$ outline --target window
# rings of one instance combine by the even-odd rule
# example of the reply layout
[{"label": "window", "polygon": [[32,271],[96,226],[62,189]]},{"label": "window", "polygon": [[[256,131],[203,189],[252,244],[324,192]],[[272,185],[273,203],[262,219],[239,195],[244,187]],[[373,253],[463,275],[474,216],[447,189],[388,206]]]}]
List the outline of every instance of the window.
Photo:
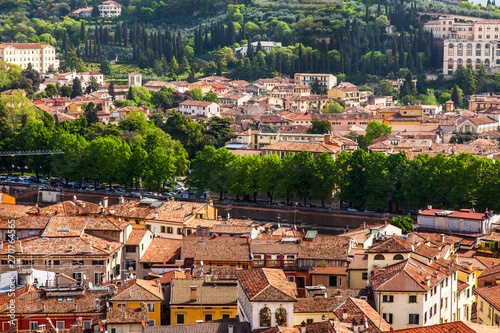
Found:
[{"label": "window", "polygon": [[426,302],[427,300],[427,294],[425,294],[424,299]]},{"label": "window", "polygon": [[396,254],[395,256],[394,254],[393,260],[404,260],[404,257],[400,254]]},{"label": "window", "polygon": [[393,314],[391,313],[383,313],[383,319],[386,320],[387,323],[392,324],[393,322]]},{"label": "window", "polygon": [[177,314],[177,324],[184,324],[185,321],[184,314]]},{"label": "window", "polygon": [[437,311],[437,304],[434,304],[434,315]]},{"label": "window", "polygon": [[275,312],[275,316],[276,324],[279,326],[287,326],[287,312],[285,308],[281,307],[278,307]]},{"label": "window", "polygon": [[149,313],[150,312],[154,312],[155,310],[155,304],[153,303],[148,303],[147,305]]},{"label": "window", "polygon": [[183,235],[183,228],[177,228],[177,234],[179,235]]},{"label": "window", "polygon": [[335,276],[329,276],[329,287],[337,287],[337,277]]},{"label": "window", "polygon": [[381,254],[377,254],[376,256],[375,254],[374,260],[385,260],[385,257]]},{"label": "window", "polygon": [[124,303],[121,303],[117,304],[117,307],[126,307],[126,304]]},{"label": "window", "polygon": [[149,320],[148,322],[148,326],[151,327],[155,326],[155,321],[153,320]]},{"label": "window", "polygon": [[79,273],[74,273],[72,274],[73,276],[73,280],[74,278],[77,282],[81,282],[82,280],[82,274],[81,272]]},{"label": "window", "polygon": [[260,313],[260,326],[263,327],[269,327],[271,324],[271,311],[268,307],[264,307],[260,310],[259,315]]},{"label": "window", "polygon": [[161,226],[161,233],[165,233],[165,228],[166,230],[165,226]]},{"label": "window", "polygon": [[32,265],[34,264],[34,260],[22,260],[22,265]]},{"label": "window", "polygon": [[367,280],[368,278],[368,273],[367,272],[363,272],[362,275],[362,280]]},{"label": "window", "polygon": [[102,274],[104,273],[95,273],[94,276],[95,274],[94,283],[97,284],[98,284],[102,282]]},{"label": "window", "polygon": [[127,245],[126,248],[126,252],[129,253],[135,253],[136,251],[136,246],[132,245]]},{"label": "window", "polygon": [[424,315],[424,325],[426,323],[427,319],[427,312],[425,312]]},{"label": "window", "polygon": [[480,311],[483,312],[483,301],[481,301],[480,306]]},{"label": "window", "polygon": [[495,313],[495,325],[498,326],[500,322],[500,318],[497,313],[496,315]]},{"label": "window", "polygon": [[84,321],[84,329],[91,329],[91,322],[89,321]]},{"label": "window", "polygon": [[64,321],[57,321],[56,324],[56,328],[59,329],[64,329]]},{"label": "window", "polygon": [[419,323],[419,314],[409,314],[409,324],[414,324],[418,325]]},{"label": "window", "polygon": [[84,261],[82,260],[72,260],[72,265],[83,265],[84,263]]},{"label": "window", "polygon": [[30,322],[30,330],[38,330],[38,322]]},{"label": "window", "polygon": [[415,295],[410,295],[409,298],[409,303],[416,303],[417,301],[417,296]]},{"label": "window", "polygon": [[230,314],[222,314],[222,319],[229,319],[230,318]]},{"label": "window", "polygon": [[98,265],[104,265],[104,260],[93,260],[92,263],[93,266]]},{"label": "window", "polygon": [[391,304],[394,300],[393,295],[383,295],[383,302],[391,302]]},{"label": "window", "polygon": [[211,314],[205,314],[204,320],[206,321],[204,322],[211,321],[213,320],[213,315]]}]

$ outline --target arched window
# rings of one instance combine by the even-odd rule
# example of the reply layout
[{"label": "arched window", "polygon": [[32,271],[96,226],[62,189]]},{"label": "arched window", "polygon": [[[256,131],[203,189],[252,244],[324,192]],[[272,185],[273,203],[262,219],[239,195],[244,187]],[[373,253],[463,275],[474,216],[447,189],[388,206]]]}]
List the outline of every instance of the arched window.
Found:
[{"label": "arched window", "polygon": [[463,44],[461,43],[460,42],[457,46],[457,55],[459,56],[463,56]]},{"label": "arched window", "polygon": [[271,325],[271,310],[267,307],[263,307],[260,311],[260,326],[263,327],[270,327]]},{"label": "arched window", "polygon": [[287,313],[286,309],[280,306],[280,307],[276,309],[275,314],[276,325],[281,326],[287,326]]},{"label": "arched window", "polygon": [[476,44],[476,56],[481,56],[481,44],[477,43],[479,44]]},{"label": "arched window", "polygon": [[448,47],[448,56],[454,56],[454,46],[451,42]]},{"label": "arched window", "polygon": [[480,59],[476,59],[476,63],[475,66],[477,70],[481,65],[482,63]]},{"label": "arched window", "polygon": [[471,59],[467,59],[467,63],[466,61],[467,66],[471,66],[472,64],[472,60]]},{"label": "arched window", "polygon": [[468,44],[467,45],[467,56],[472,56],[472,44],[470,43]]},{"label": "arched window", "polygon": [[484,63],[486,68],[489,68],[490,64],[490,60],[488,59],[486,59]]},{"label": "arched window", "polygon": [[400,254],[396,254],[395,256],[394,254],[393,260],[404,260],[404,257]]},{"label": "arched window", "polygon": [[458,59],[457,63],[457,67],[459,67],[463,66],[463,62],[462,59]]},{"label": "arched window", "polygon": [[376,254],[378,255],[375,255],[374,260],[385,260],[385,259],[384,255],[380,254]]},{"label": "arched window", "polygon": [[490,54],[490,46],[491,45],[487,44],[485,46],[485,56],[489,56]]},{"label": "arched window", "polygon": [[500,59],[497,59],[496,62],[497,65],[500,65]]}]

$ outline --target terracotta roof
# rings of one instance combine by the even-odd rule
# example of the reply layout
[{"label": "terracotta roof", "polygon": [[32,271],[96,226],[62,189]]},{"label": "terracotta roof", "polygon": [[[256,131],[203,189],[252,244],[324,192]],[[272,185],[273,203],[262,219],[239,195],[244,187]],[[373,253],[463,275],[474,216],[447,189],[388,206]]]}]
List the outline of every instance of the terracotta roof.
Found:
[{"label": "terracotta roof", "polygon": [[213,261],[247,262],[250,261],[250,250],[248,240],[247,238],[239,238],[227,236],[215,237],[207,237],[187,236],[182,238],[182,244],[181,259],[184,260],[187,258],[194,258],[194,260]]},{"label": "terracotta roof", "polygon": [[329,313],[339,305],[345,301],[345,299],[340,297],[328,297],[316,298],[311,297],[307,298],[297,298],[297,302],[294,305],[294,313]]},{"label": "terracotta roof", "polygon": [[[122,247],[122,243],[113,241],[100,237],[83,234],[81,237],[40,237],[38,236],[26,238],[21,240],[21,244],[24,252],[16,255],[20,257],[39,256],[43,256],[49,254],[64,256],[70,256],[70,257],[83,255],[88,256],[107,256],[113,253]],[[92,249],[92,253],[85,252],[85,241],[90,238]],[[0,255],[4,256],[8,254],[8,250],[6,246],[4,249],[0,251]]]},{"label": "terracotta roof", "polygon": [[465,289],[469,287],[469,284],[465,282],[458,280],[457,281],[457,291],[460,292]]},{"label": "terracotta roof", "polygon": [[176,271],[170,271],[162,274],[162,276],[158,279],[157,280],[162,284],[166,284],[170,283],[171,280],[175,278],[184,279],[185,279],[189,276],[184,271],[180,271],[174,270]]},{"label": "terracotta roof", "polygon": [[25,216],[31,211],[33,207],[31,206],[20,205],[0,203],[0,217],[15,218]]},{"label": "terracotta roof", "polygon": [[326,267],[319,267],[310,272],[310,274],[323,275],[347,275],[347,266],[328,266]]},{"label": "terracotta roof", "polygon": [[141,242],[148,233],[152,235],[150,231],[146,229],[133,229],[130,234],[125,244],[126,245],[133,245],[137,246],[141,244]]},{"label": "terracotta roof", "polygon": [[330,235],[323,235],[319,234],[311,241],[303,241],[300,245],[300,251],[298,257],[300,259],[314,259],[337,260],[342,260],[347,261],[350,248],[350,238],[346,237]]},{"label": "terracotta roof", "polygon": [[42,48],[42,44],[38,43],[2,43],[1,45],[0,43],[0,48],[5,48],[9,46],[16,47],[14,48],[21,49],[40,49]]},{"label": "terracotta roof", "polygon": [[180,259],[181,245],[181,240],[167,238],[155,237],[143,255],[140,259],[140,263],[175,263],[175,259],[176,260]]},{"label": "terracotta roof", "polygon": [[142,321],[148,322],[149,315],[147,307],[143,310],[139,307],[140,308],[126,307],[110,307],[108,310],[106,324],[123,324],[142,323]]},{"label": "terracotta roof", "polygon": [[241,270],[235,272],[235,273],[240,284],[246,295],[250,301],[278,301],[295,302],[296,300],[295,294],[281,269],[257,268],[259,269]]},{"label": "terracotta roof", "polygon": [[221,321],[216,321],[193,324],[182,325],[162,326],[157,326],[147,327],[144,329],[144,333],[228,333],[228,326],[231,325],[234,333],[251,333],[250,326],[248,322],[239,322],[236,320],[225,320]]},{"label": "terracotta roof", "polygon": [[[207,305],[236,305],[238,296],[238,292],[236,283],[223,284],[207,283],[201,278],[194,278],[190,279],[171,279],[171,305],[176,305],[187,304],[196,305],[203,304],[203,306]],[[191,287],[196,287],[196,300],[191,300]]]},{"label": "terracotta roof", "polygon": [[[36,216],[24,216],[16,219],[15,218],[14,229],[19,230],[44,230],[51,217],[45,216],[38,217]],[[9,219],[0,217],[0,230],[11,229],[12,223],[8,223]]]},{"label": "terracotta roof", "polygon": [[154,280],[146,280],[136,279],[133,283],[116,294],[111,298],[112,303],[113,302],[128,301],[126,302],[135,301],[163,301],[163,293],[160,285],[158,281],[159,286],[156,285],[157,282]]},{"label": "terracotta roof", "polygon": [[443,270],[439,270],[411,258],[409,259],[382,269],[371,277],[370,282],[375,291],[426,291],[431,288],[440,281],[447,275]]},{"label": "terracotta roof", "polygon": [[443,243],[442,241],[442,237],[440,233],[429,233],[417,232],[413,232],[409,234],[407,240],[414,245],[428,241],[435,247],[441,247],[446,244],[450,244],[461,243],[464,239],[461,237],[443,234]]},{"label": "terracotta roof", "polygon": [[109,219],[105,217],[90,217],[89,221],[85,229],[88,230],[94,230],[117,231],[121,231],[125,229],[126,227],[130,225],[130,223],[113,219]]},{"label": "terracotta roof", "polygon": [[41,237],[78,237],[82,236],[87,225],[90,217],[81,217],[53,216],[50,220]]},{"label": "terracotta roof", "polygon": [[[97,313],[96,308],[96,299],[100,300],[101,308],[104,308],[106,292],[98,291],[84,291],[83,294],[77,295],[71,295],[71,297],[48,297],[45,295],[45,291],[32,289],[28,291],[17,295],[15,299],[16,309],[16,313],[27,314],[32,314],[36,313],[41,314],[60,314],[75,313],[75,308],[77,309],[77,313],[84,313],[88,314]],[[0,306],[0,313],[7,313],[9,310],[6,302]]]},{"label": "terracotta roof", "polygon": [[490,241],[498,241],[496,242],[500,241],[500,233],[499,233],[494,232],[489,235],[481,239],[481,240]]},{"label": "terracotta roof", "polygon": [[367,255],[363,253],[364,254],[355,254],[353,260],[349,262],[348,269],[351,270],[355,269],[358,270],[367,270],[368,266],[368,260]]},{"label": "terracotta roof", "polygon": [[475,323],[463,321],[458,321],[454,322],[433,325],[422,327],[409,328],[400,330],[393,331],[393,332],[408,333],[426,333],[430,332],[437,333],[496,333],[500,332],[500,328],[491,326],[483,325]]},{"label": "terracotta roof", "polygon": [[212,227],[211,231],[212,233],[225,234],[250,234],[253,228],[254,227],[248,226],[236,226],[231,224],[227,224],[225,223],[223,224],[217,224]]},{"label": "terracotta roof", "polygon": [[381,243],[377,245],[373,246],[366,252],[369,253],[407,253],[411,252],[411,244],[404,239],[398,236],[394,236]]},{"label": "terracotta roof", "polygon": [[262,147],[262,150],[269,151],[267,150],[284,151],[299,152],[304,151],[308,151],[312,153],[323,153],[325,152],[331,154],[339,152],[341,148],[335,145],[331,145],[320,142],[313,142],[291,141],[279,141],[279,142]]},{"label": "terracotta roof", "polygon": [[[335,314],[340,321],[346,323],[350,323],[354,320],[359,323],[364,323],[366,318],[368,324],[368,328],[367,332],[372,333],[391,330],[391,326],[365,301],[360,299],[351,297],[345,302],[334,310]],[[347,313],[347,318],[344,319],[344,313]]]},{"label": "terracotta roof", "polygon": [[280,240],[284,237],[280,235],[267,235],[261,234],[256,238],[251,241],[250,245],[251,253],[256,254],[298,254],[300,249],[299,244],[295,243],[284,243]]},{"label": "terracotta roof", "polygon": [[485,269],[478,277],[478,278],[482,278],[492,274],[495,274],[500,272],[500,264],[493,266]]},{"label": "terracotta roof", "polygon": [[412,252],[428,259],[432,259],[436,257],[440,252],[440,249],[436,248],[433,248],[423,244],[419,246],[415,248],[416,249]]},{"label": "terracotta roof", "polygon": [[207,107],[210,106],[212,104],[214,104],[214,102],[210,102],[191,100],[187,100],[179,104],[179,105],[188,106]]},{"label": "terracotta roof", "polygon": [[67,215],[65,216],[81,215],[96,214],[100,212],[100,208],[98,204],[93,203],[80,200],[69,200],[67,201],[59,202],[55,204],[46,207],[40,208],[32,207],[30,214],[31,213],[39,215],[50,215],[48,216],[57,215]]},{"label": "terracotta roof", "polygon": [[[467,209],[462,209],[458,211],[451,211],[451,213],[446,215],[446,217],[460,218],[469,219],[482,220],[486,219],[485,213],[473,212],[471,210]],[[437,215],[438,212],[442,212],[447,210],[439,209],[428,209],[421,212],[420,215],[432,216]]]}]

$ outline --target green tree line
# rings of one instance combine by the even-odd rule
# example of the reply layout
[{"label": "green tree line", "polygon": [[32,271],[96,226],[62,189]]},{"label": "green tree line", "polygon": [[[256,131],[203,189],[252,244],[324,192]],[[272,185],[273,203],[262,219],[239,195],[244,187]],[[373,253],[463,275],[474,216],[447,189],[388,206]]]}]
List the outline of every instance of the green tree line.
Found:
[{"label": "green tree line", "polygon": [[360,148],[351,154],[343,152],[335,159],[324,152],[313,159],[310,152],[303,152],[280,159],[277,155],[255,156],[236,156],[224,148],[206,147],[197,153],[191,165],[192,172],[187,177],[187,183],[201,191],[209,190],[218,193],[222,199],[225,193],[241,198],[256,198],[258,193],[267,195],[270,201],[281,198],[306,201],[310,199],[325,201],[330,200],[346,202],[357,208],[385,211],[391,201],[400,209],[412,206],[422,208],[429,204],[437,208],[459,209],[470,206],[470,201],[476,199],[478,210],[491,209],[500,212],[500,205],[496,199],[500,194],[500,162],[485,157],[479,158],[467,153],[447,157],[442,154],[431,156],[422,153],[410,161],[404,153],[387,156],[379,152],[368,153]]}]

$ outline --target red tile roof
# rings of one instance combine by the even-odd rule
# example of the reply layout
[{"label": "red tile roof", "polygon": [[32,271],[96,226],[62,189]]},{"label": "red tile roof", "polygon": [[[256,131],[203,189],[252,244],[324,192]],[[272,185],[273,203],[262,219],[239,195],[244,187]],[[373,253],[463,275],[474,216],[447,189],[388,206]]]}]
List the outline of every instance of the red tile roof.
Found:
[{"label": "red tile roof", "polygon": [[370,248],[366,253],[407,253],[411,252],[411,244],[406,240],[398,236],[394,236],[381,243]]},{"label": "red tile roof", "polygon": [[295,302],[296,300],[295,294],[282,270],[278,269],[260,268],[259,269],[241,270],[236,271],[235,273],[240,284],[246,295],[250,301],[278,301]]},{"label": "red tile roof", "polygon": [[500,332],[500,328],[470,322],[462,321],[453,322],[433,325],[423,327],[419,327],[403,329],[394,331],[392,332],[409,333],[430,333],[428,332],[437,333],[496,333]]},{"label": "red tile roof", "polygon": [[[462,209],[458,211],[450,211],[451,213],[444,216],[448,216],[446,217],[460,218],[469,219],[482,220],[486,219],[485,213],[472,212],[471,210],[467,209]],[[428,209],[421,212],[420,215],[432,216],[435,215],[439,216],[439,215],[435,213],[441,212],[445,212],[447,210],[439,209]]]},{"label": "red tile roof", "polygon": [[251,261],[250,256],[250,250],[249,243],[247,238],[239,238],[227,236],[215,237],[186,236],[182,238],[182,244],[181,259],[184,260],[187,258],[194,258],[194,260],[199,260],[216,262],[220,261],[229,262],[247,262]]},{"label": "red tile roof", "polygon": [[[354,319],[358,323],[364,323],[366,317],[366,321],[368,325],[368,330],[363,332],[375,333],[383,331],[387,331],[391,330],[391,326],[365,301],[360,299],[351,297],[344,303],[340,306],[335,309],[334,312],[337,317],[341,322],[348,323],[352,323]],[[348,316],[344,319],[344,313]]]}]

